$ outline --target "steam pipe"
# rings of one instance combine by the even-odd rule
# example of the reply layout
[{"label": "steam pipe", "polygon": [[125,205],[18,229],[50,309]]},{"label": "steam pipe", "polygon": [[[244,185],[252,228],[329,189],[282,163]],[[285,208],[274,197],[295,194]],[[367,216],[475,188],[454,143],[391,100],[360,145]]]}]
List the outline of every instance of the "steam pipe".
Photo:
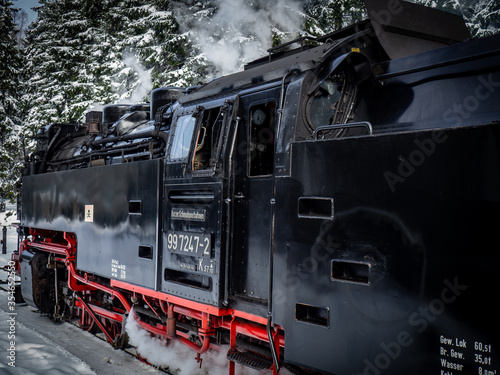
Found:
[{"label": "steam pipe", "polygon": [[94,140],[94,141],[90,143],[90,146],[95,147],[103,144],[115,142],[125,141],[143,138],[159,138],[164,140],[166,145],[168,138],[168,133],[163,132],[159,130],[155,130],[142,133],[137,133],[120,136],[116,137],[102,138],[98,140]]},{"label": "steam pipe", "polygon": [[53,147],[56,149],[60,147],[63,143],[71,141],[74,139],[85,135],[85,131],[83,130],[81,131],[79,131],[72,133],[67,134],[66,136],[58,140]]},{"label": "steam pipe", "polygon": [[43,171],[45,167],[49,153],[55,142],[62,130],[63,129],[59,126],[57,131],[55,135],[52,138],[46,150],[40,165],[39,169],[39,173],[43,173]]},{"label": "steam pipe", "polygon": [[98,283],[91,281],[86,278],[79,276],[76,272],[75,266],[73,261],[67,261],[67,265],[69,272],[68,277],[72,277],[81,282],[82,283],[86,284],[95,288],[103,291],[113,296],[118,298],[124,307],[127,311],[127,312],[131,310],[131,306],[126,299],[122,294],[112,289]]},{"label": "steam pipe", "polygon": [[184,315],[197,320],[202,320],[203,318],[203,313],[195,310],[190,309],[190,308],[179,305],[176,305],[172,307],[174,312],[178,313],[179,314]]},{"label": "steam pipe", "polygon": [[176,321],[174,313],[173,304],[169,304],[168,306],[167,317],[167,337],[172,338],[174,338],[176,333]]},{"label": "steam pipe", "polygon": [[74,261],[74,257],[72,253],[73,245],[72,237],[71,239],[69,233],[64,232],[64,238],[68,243],[66,250],[66,264],[68,271],[68,285],[70,279],[73,278],[81,282],[82,283],[103,291],[113,296],[118,298],[128,313],[132,309],[129,303],[123,295],[117,291],[113,289],[92,281],[88,280],[87,277],[83,277],[77,274]]},{"label": "steam pipe", "polygon": [[[199,337],[203,345],[199,346],[187,339],[181,336],[177,335],[176,334],[175,339],[179,341],[193,350],[199,354],[203,354],[209,349],[210,343],[210,335],[203,335],[203,338]],[[160,336],[168,336],[168,326],[167,331],[157,328],[151,325],[140,320],[134,313],[137,322],[139,326],[140,326],[148,331]]]},{"label": "steam pipe", "polygon": [[[119,137],[114,137],[104,138],[90,142],[88,145],[93,148],[99,147],[103,144],[145,138],[156,138],[162,140],[164,144],[154,149],[153,153],[156,154],[160,152],[166,147],[168,139],[168,133],[159,130],[155,130],[142,133],[138,133],[126,135]],[[94,150],[86,154],[59,161],[50,162],[49,165],[58,165],[72,162],[83,161],[92,156],[110,156],[119,151],[125,149],[132,152],[135,148],[144,146],[142,143],[137,145],[129,145],[112,148],[108,150]],[[45,167],[46,159],[44,159],[41,168]],[[66,141],[65,137],[59,142]]]},{"label": "steam pipe", "polygon": [[[93,156],[105,156],[118,155],[123,153],[121,152],[125,150],[130,152],[146,146],[146,143],[136,143],[138,144],[129,145],[112,148],[108,150],[101,151],[99,150],[93,151],[87,154],[77,156],[70,159],[66,159],[47,163],[51,166],[64,164],[72,162],[83,161]],[[165,145],[153,149],[153,154],[158,154],[163,148],[164,150]],[[134,156],[133,154],[129,156]]]},{"label": "steam pipe", "polygon": [[193,350],[197,352],[198,354],[202,354],[206,352],[209,348],[210,344],[210,337],[208,336],[204,336],[202,344],[202,346],[199,346],[194,343],[183,337],[180,336],[175,339],[177,339],[185,345],[189,347]]}]

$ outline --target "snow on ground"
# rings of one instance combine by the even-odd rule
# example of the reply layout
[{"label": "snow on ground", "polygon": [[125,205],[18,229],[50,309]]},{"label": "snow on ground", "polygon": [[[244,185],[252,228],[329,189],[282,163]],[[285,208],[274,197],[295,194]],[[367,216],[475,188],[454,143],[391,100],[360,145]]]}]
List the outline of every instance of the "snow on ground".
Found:
[{"label": "snow on ground", "polygon": [[2,308],[0,308],[0,352],[2,353],[0,363],[0,372],[3,374],[21,375],[42,374],[79,374],[83,375],[92,374],[96,374],[90,367],[90,366],[61,347],[55,344],[39,333],[26,327],[23,323],[17,321],[17,314],[14,312],[7,312]]},{"label": "snow on ground", "polygon": [[119,350],[115,350],[106,342],[68,323],[56,324],[47,317],[42,316],[31,307],[24,304],[17,304],[12,312],[9,308],[7,292],[0,290],[0,373],[8,375],[66,375],[83,374],[112,375],[137,374],[164,375],[161,371],[140,361],[126,352]]},{"label": "snow on ground", "polygon": [[[140,361],[140,360],[121,350],[115,350],[106,342],[68,323],[56,324],[47,317],[42,316],[31,307],[25,304],[9,305],[8,284],[8,272],[0,269],[0,299],[0,375],[54,375],[95,374],[99,375],[148,374],[160,375],[165,373]],[[214,351],[202,354],[202,365],[200,369],[194,352],[182,344],[176,344],[165,347],[161,341],[152,339],[146,331],[140,328],[134,320],[129,318],[126,327],[132,344],[136,346],[139,353],[151,362],[168,369],[175,375],[228,375],[227,347],[218,352]],[[17,231],[11,224],[17,222],[15,214],[10,216],[5,212],[0,212],[0,239],[2,226],[7,226],[7,254],[0,254],[0,268],[9,263],[13,251],[17,249]],[[270,370],[256,371],[236,364],[236,375],[272,375]],[[15,205],[7,204],[7,211],[15,213]],[[288,375],[288,371],[282,369],[279,374]]]},{"label": "snow on ground", "polygon": [[[7,227],[7,251],[9,255],[0,253],[0,268],[5,264],[5,260],[10,261],[10,254],[17,248],[17,234],[16,229],[11,225],[18,222],[16,214],[16,208],[15,204],[7,203],[5,211],[0,212],[0,240],[2,237],[2,231],[3,227]],[[0,251],[1,253],[1,245],[0,247]],[[2,279],[1,275],[0,279]]]}]

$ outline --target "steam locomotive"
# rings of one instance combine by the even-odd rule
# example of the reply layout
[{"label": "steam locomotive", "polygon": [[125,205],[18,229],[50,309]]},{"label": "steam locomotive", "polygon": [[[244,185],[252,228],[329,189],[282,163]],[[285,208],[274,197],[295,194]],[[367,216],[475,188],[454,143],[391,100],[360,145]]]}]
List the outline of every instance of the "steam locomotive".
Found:
[{"label": "steam locomotive", "polygon": [[269,55],[245,65],[245,70],[190,88],[169,87],[153,90],[149,104],[107,105],[100,111],[89,111],[85,124],[56,123],[41,128],[36,137],[38,147],[26,162],[19,202],[20,246],[13,255],[26,302],[55,319],[77,318],[83,330],[101,330],[116,348],[127,344],[123,324],[131,313],[150,334],[182,342],[200,355],[218,346],[226,348],[230,374],[235,374],[235,362],[276,374],[284,367],[296,374],[496,374],[500,369],[500,334],[495,287],[498,281],[500,204],[500,35],[472,41],[461,17],[403,1],[367,0],[368,19],[323,37],[306,38],[269,50]]}]

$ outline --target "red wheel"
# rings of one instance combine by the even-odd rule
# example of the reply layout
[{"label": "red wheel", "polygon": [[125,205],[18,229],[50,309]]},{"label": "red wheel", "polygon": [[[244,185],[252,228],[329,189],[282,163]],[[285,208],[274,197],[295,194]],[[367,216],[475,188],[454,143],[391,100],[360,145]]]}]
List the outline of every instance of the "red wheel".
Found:
[{"label": "red wheel", "polygon": [[101,323],[106,330],[110,337],[114,340],[121,334],[121,324],[118,323],[109,319],[102,317],[101,318]]},{"label": "red wheel", "polygon": [[83,308],[82,307],[79,320],[79,324],[80,328],[84,330],[89,332],[94,333],[96,332],[98,327],[97,325],[89,313]]}]

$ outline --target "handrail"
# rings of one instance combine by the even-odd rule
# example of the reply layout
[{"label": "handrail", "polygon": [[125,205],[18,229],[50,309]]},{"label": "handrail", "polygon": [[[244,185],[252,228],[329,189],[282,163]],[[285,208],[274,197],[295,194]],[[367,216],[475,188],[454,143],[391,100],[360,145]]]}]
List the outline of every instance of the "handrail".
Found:
[{"label": "handrail", "polygon": [[231,220],[233,192],[233,187],[234,185],[232,181],[234,172],[233,171],[233,161],[238,130],[241,118],[238,115],[235,119],[234,133],[231,141],[228,162],[229,164],[227,170],[228,175],[229,197],[225,200],[226,206],[226,242],[225,257],[224,280],[224,287],[222,304],[225,306],[229,306],[229,249],[231,245]]},{"label": "handrail", "polygon": [[326,125],[320,126],[315,129],[313,133],[313,137],[316,141],[318,138],[318,133],[331,130],[338,129],[364,127],[368,129],[368,133],[369,135],[373,135],[373,129],[371,123],[366,121],[362,121],[364,122],[349,123],[345,124],[338,124]]}]

